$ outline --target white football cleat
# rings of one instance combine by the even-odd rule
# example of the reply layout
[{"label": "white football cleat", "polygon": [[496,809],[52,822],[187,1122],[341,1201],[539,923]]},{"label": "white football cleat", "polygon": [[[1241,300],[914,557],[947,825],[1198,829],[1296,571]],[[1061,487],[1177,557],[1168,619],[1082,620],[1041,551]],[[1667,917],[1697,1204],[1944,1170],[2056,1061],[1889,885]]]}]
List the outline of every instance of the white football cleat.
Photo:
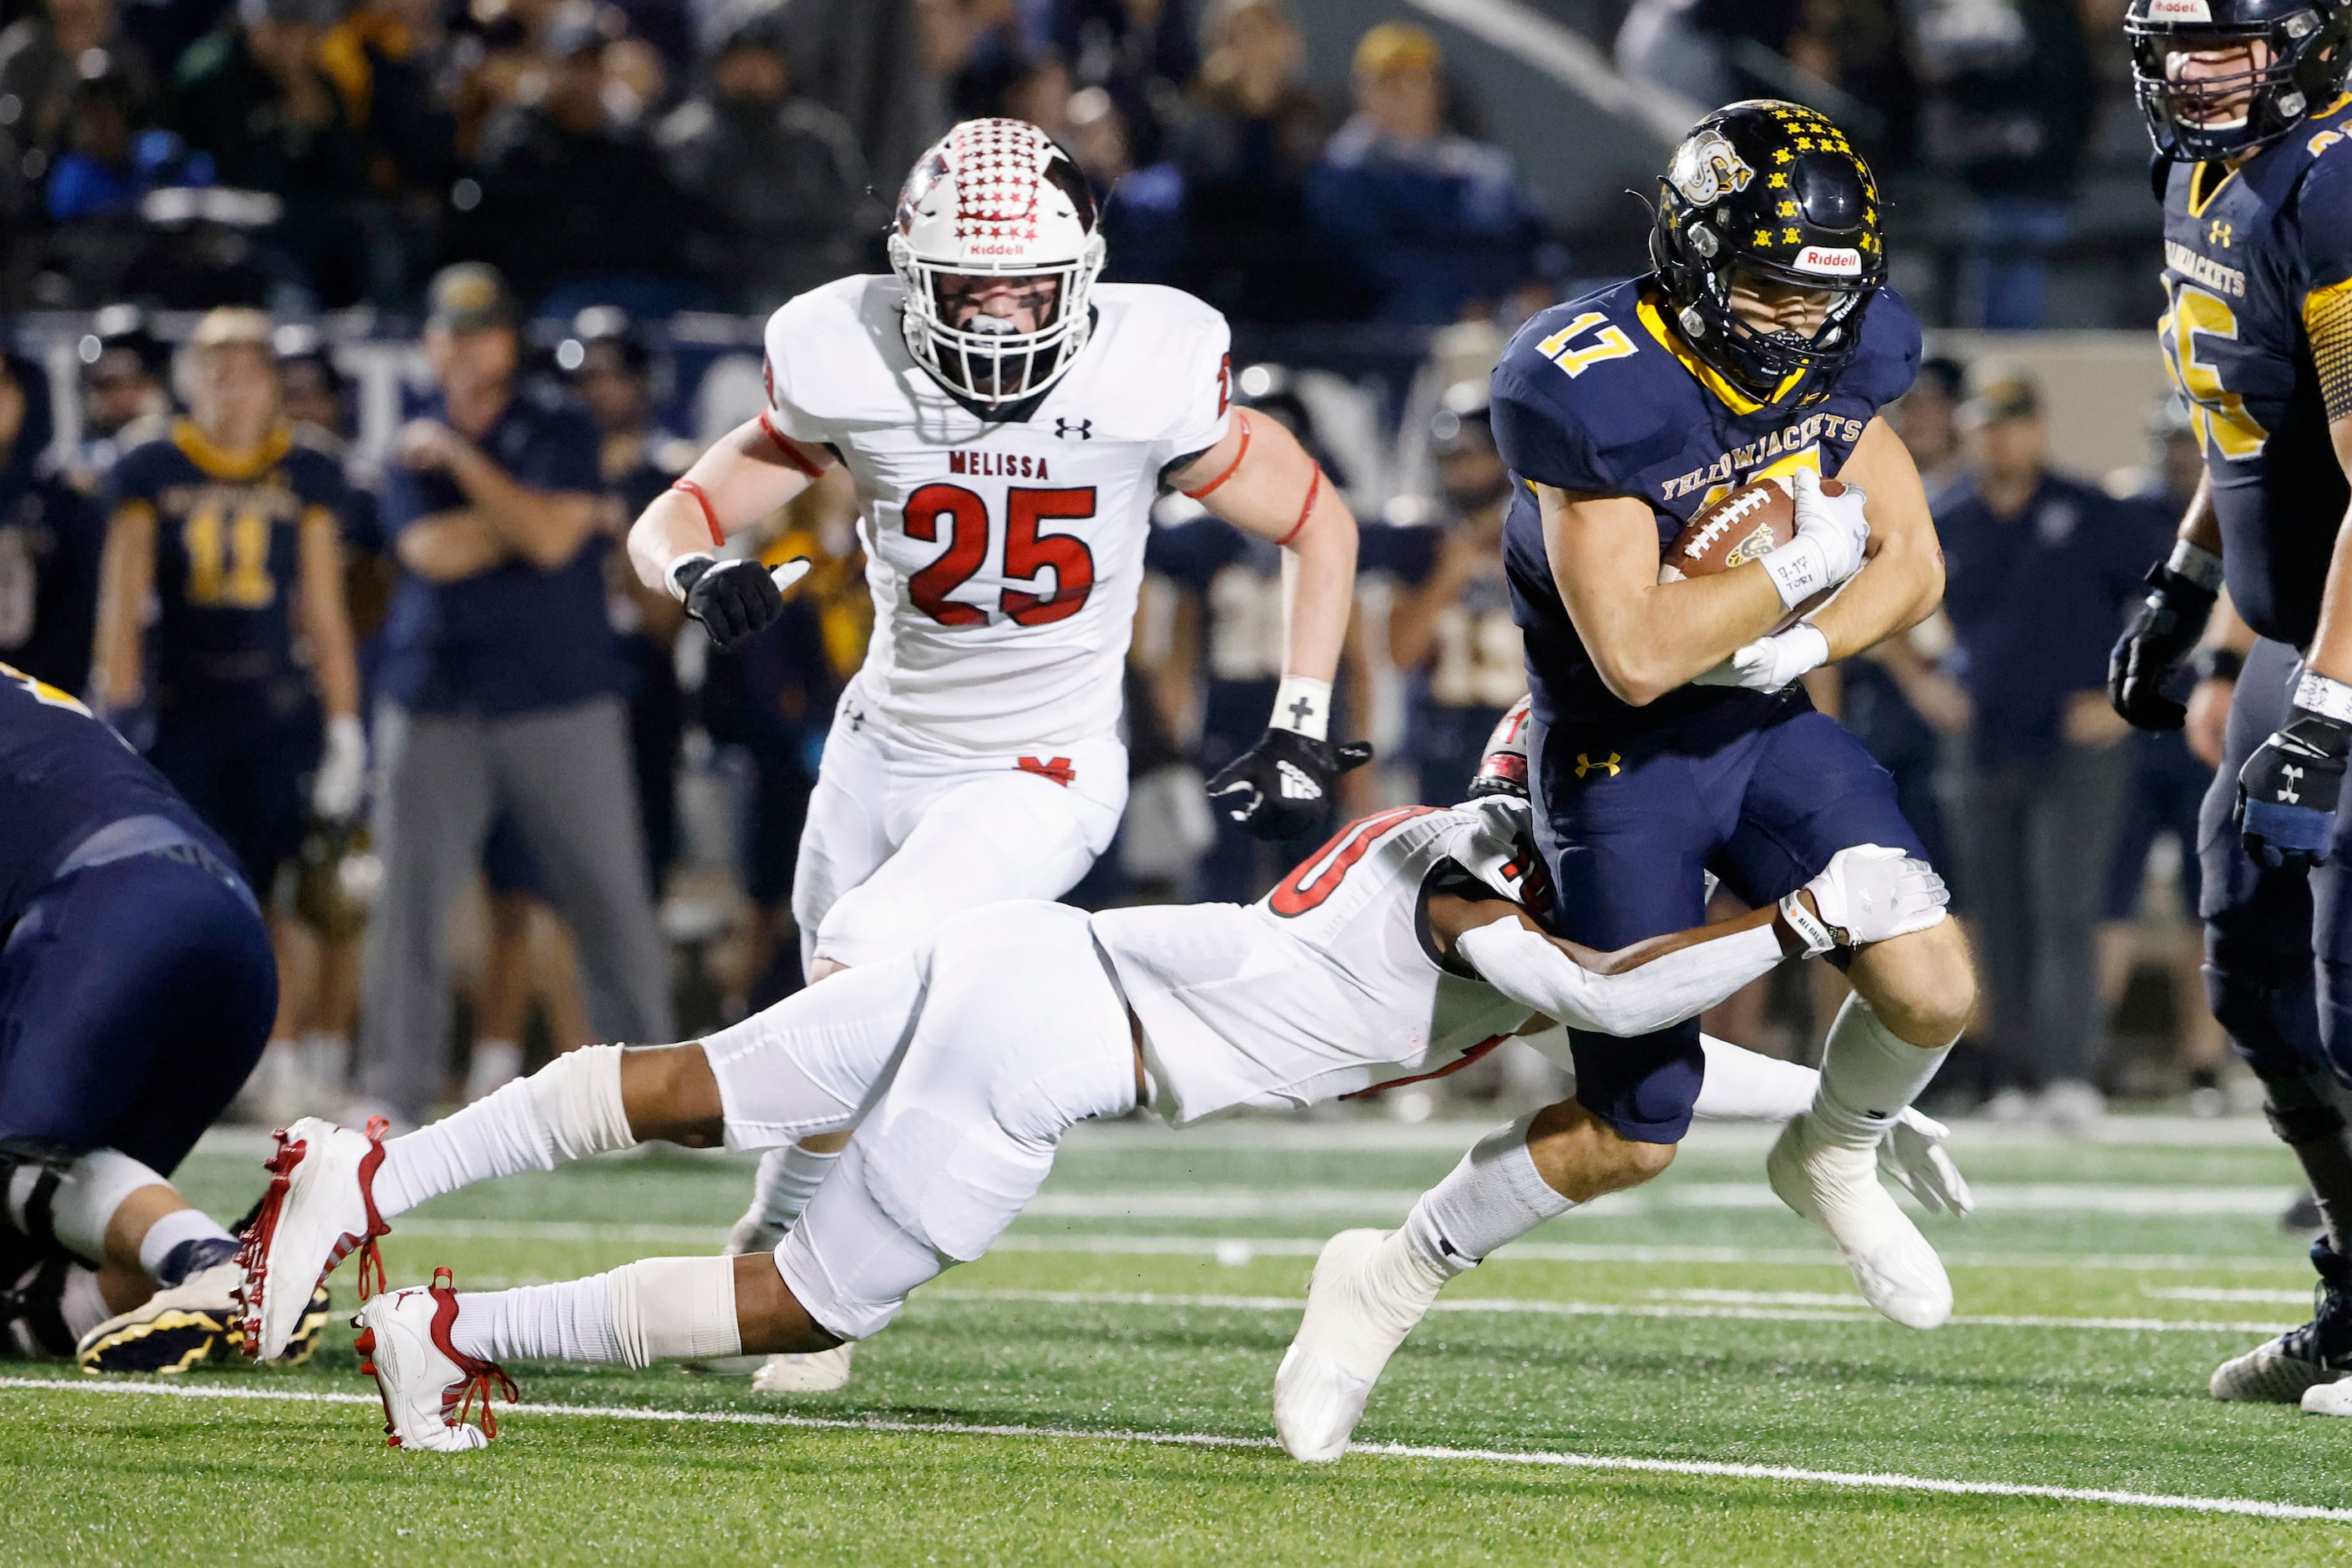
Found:
[{"label": "white football cleat", "polygon": [[1948,1277],[1937,1252],[1878,1180],[1876,1148],[1857,1149],[1817,1140],[1809,1113],[1790,1121],[1767,1156],[1767,1178],[1778,1196],[1801,1216],[1821,1226],[1836,1241],[1864,1298],[1878,1310],[1898,1323],[1922,1330],[1938,1327],[1950,1318],[1954,1300]]},{"label": "white football cleat", "polygon": [[2300,1397],[2300,1406],[2305,1414],[2337,1416],[2352,1416],[2352,1382],[2338,1381],[2314,1384],[2305,1389]]},{"label": "white football cleat", "polygon": [[383,1120],[372,1117],[363,1133],[320,1119],[304,1117],[277,1133],[278,1150],[265,1166],[273,1177],[237,1255],[244,1270],[242,1347],[248,1357],[274,1362],[297,1335],[315,1291],[337,1265],[355,1249],[362,1254],[358,1290],[363,1300],[384,1288],[383,1266],[375,1241],[390,1230],[378,1213],[372,1194],[373,1179],[383,1160]]},{"label": "white football cleat", "polygon": [[[387,1447],[458,1453],[484,1447],[497,1435],[497,1424],[491,1406],[494,1389],[513,1404],[518,1396],[515,1384],[500,1366],[458,1353],[448,1336],[458,1310],[451,1270],[436,1268],[432,1287],[404,1289],[368,1299],[351,1321],[361,1331],[353,1345],[362,1358],[361,1370],[374,1378],[386,1413]],[[483,1398],[480,1426],[464,1421],[478,1391]]]},{"label": "white football cleat", "polygon": [[1342,1231],[1325,1243],[1315,1266],[1302,1322],[1277,1371],[1275,1396],[1276,1425],[1283,1447],[1295,1459],[1327,1463],[1342,1456],[1384,1364],[1432,1305],[1444,1280],[1404,1253],[1404,1234],[1368,1229]]},{"label": "white football cleat", "polygon": [[846,1386],[852,1376],[852,1360],[856,1342],[845,1342],[831,1350],[802,1353],[776,1353],[769,1355],[752,1376],[752,1389],[764,1394],[795,1394],[834,1392]]}]

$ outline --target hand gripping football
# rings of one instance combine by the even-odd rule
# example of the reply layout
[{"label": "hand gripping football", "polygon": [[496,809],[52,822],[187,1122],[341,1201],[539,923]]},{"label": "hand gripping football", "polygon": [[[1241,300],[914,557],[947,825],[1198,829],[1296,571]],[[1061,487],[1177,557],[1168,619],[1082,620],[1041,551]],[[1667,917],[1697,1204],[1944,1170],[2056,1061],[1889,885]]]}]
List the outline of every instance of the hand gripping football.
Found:
[{"label": "hand gripping football", "polygon": [[[1797,537],[1797,521],[1794,496],[1784,479],[1769,476],[1740,485],[1696,513],[1674,539],[1662,559],[1657,581],[1664,584],[1730,572]],[[1810,598],[1782,622],[1783,627],[1821,607],[1836,590],[1832,589]],[[1822,479],[1822,494],[1834,498],[1847,489],[1838,479]]]}]

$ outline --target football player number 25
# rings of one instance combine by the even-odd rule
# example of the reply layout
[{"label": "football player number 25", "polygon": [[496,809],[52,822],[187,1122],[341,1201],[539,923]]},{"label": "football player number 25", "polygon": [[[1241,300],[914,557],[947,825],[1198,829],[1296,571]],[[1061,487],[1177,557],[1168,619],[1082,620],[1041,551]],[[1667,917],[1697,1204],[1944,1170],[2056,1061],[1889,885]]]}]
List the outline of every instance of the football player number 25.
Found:
[{"label": "football player number 25", "polygon": [[[1045,625],[1069,617],[1082,609],[1095,583],[1094,561],[1086,542],[1072,534],[1040,531],[1041,522],[1087,519],[1096,515],[1096,492],[1091,487],[1056,489],[1014,489],[1008,491],[1001,575],[1032,581],[1049,572],[1053,578],[1052,591],[1041,594],[1006,587],[999,595],[1000,613],[1024,627]],[[909,595],[918,607],[944,626],[983,625],[989,618],[983,608],[949,597],[985,566],[992,533],[988,506],[980,495],[961,486],[932,482],[913,492],[904,506],[904,528],[908,538],[927,543],[948,538],[947,550],[908,579]]]}]

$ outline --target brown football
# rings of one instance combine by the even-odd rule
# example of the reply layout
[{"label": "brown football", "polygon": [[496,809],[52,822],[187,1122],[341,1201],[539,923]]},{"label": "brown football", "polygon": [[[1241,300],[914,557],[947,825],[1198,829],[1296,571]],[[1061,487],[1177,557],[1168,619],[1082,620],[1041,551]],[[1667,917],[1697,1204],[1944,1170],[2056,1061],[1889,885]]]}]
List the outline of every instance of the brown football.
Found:
[{"label": "brown football", "polygon": [[[1658,579],[1661,584],[1729,572],[1796,537],[1794,497],[1782,479],[1773,476],[1742,484],[1695,515],[1675,538],[1663,557]],[[1845,488],[1837,479],[1822,480],[1823,495],[1841,495]]]}]

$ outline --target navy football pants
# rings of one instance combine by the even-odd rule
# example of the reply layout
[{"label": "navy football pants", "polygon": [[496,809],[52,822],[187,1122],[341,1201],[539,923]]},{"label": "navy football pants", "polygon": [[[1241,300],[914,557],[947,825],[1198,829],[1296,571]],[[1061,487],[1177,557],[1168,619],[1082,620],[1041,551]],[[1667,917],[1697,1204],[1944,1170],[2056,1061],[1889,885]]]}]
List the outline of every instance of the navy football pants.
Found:
[{"label": "navy football pants", "polygon": [[[1706,918],[1704,873],[1713,869],[1728,890],[1755,908],[1773,902],[1819,874],[1837,850],[1870,842],[1926,858],[1926,851],[1897,805],[1894,781],[1852,735],[1801,698],[1740,693],[1689,720],[1617,736],[1595,725],[1531,730],[1537,836],[1556,885],[1555,928],[1570,940],[1604,951],[1702,924]],[[1627,1139],[1674,1143],[1686,1131],[1705,1068],[1695,1019],[1636,1040],[1570,1031],[1580,1103]]]},{"label": "navy football pants", "polygon": [[239,1090],[267,1043],[278,1003],[277,973],[267,931],[246,890],[186,850],[131,856],[69,873],[36,898],[0,947],[0,1136],[26,1135],[56,1140],[78,1149],[111,1147],[168,1174]]}]

